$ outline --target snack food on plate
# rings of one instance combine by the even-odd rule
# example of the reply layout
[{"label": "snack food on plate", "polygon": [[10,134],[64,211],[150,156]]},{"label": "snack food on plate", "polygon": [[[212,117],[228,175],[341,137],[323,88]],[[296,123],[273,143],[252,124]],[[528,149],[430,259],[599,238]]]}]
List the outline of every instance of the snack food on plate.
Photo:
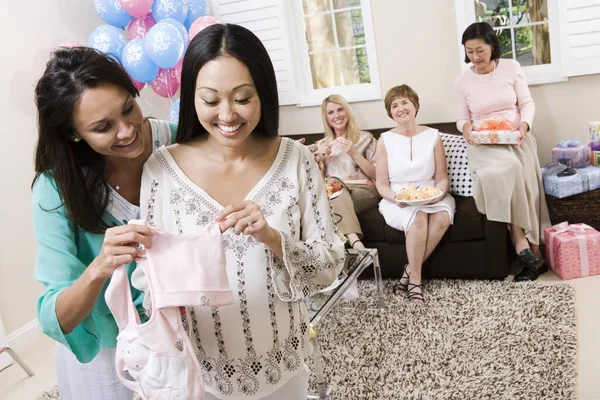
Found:
[{"label": "snack food on plate", "polygon": [[396,195],[396,200],[402,202],[422,200],[432,199],[440,195],[443,192],[439,189],[431,186],[424,186],[422,187],[403,187]]}]

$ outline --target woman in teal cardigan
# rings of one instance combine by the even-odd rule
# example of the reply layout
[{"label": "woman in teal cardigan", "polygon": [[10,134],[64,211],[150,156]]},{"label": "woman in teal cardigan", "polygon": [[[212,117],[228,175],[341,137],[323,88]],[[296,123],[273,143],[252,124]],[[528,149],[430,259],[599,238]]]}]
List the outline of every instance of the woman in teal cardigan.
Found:
[{"label": "woman in teal cardigan", "polygon": [[[123,265],[132,273],[138,244],[149,246],[150,228],[137,225],[127,225],[127,220],[139,218],[139,199],[142,168],[155,147],[171,144],[174,128],[166,122],[144,118],[136,101],[139,93],[127,74],[117,62],[90,48],[57,49],[35,89],[38,118],[39,135],[35,158],[36,176],[33,183],[33,220],[37,242],[36,279],[44,284],[45,289],[38,301],[38,317],[42,331],[58,342],[56,358],[58,380],[61,399],[131,400],[134,394],[121,384],[115,374],[114,357],[118,328],[104,300],[104,293],[113,271]],[[134,300],[143,319],[142,294],[132,288]]]}]

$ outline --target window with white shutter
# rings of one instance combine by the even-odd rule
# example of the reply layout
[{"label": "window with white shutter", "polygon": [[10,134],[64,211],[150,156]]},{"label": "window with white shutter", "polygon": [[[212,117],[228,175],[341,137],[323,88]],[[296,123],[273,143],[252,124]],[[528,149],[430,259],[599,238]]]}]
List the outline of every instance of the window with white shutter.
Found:
[{"label": "window with white shutter", "polygon": [[350,101],[362,101],[382,99],[370,6],[370,0],[281,0],[285,2],[293,47],[294,63],[299,93],[299,106],[308,106],[321,104],[322,100],[330,94],[340,94]]},{"label": "window with white shutter", "polygon": [[211,0],[212,14],[222,22],[239,24],[251,30],[262,40],[270,55],[275,68],[281,105],[296,104],[302,106],[318,105],[327,95],[335,93],[342,95],[349,101],[361,101],[381,99],[381,92],[369,0]]},{"label": "window with white shutter", "polygon": [[[565,81],[571,76],[600,73],[600,0],[455,0],[460,61],[464,60],[464,51],[460,41],[464,29],[473,22],[484,21],[491,24],[499,36],[503,53],[502,57],[515,58],[521,63],[529,84],[535,84]],[[463,69],[469,67],[463,63]]]},{"label": "window with white shutter", "polygon": [[286,23],[286,18],[282,0],[211,0],[212,15],[222,22],[237,24],[245,27],[255,33],[265,46],[272,60],[276,74],[280,105],[296,104],[298,100],[291,54],[292,50],[290,46]]},{"label": "window with white shutter", "polygon": [[493,27],[499,39],[501,50],[501,58],[517,59],[523,68],[528,83],[532,85],[546,83],[565,81],[568,75],[561,32],[563,30],[559,3],[563,0],[455,0],[457,19],[457,42],[459,46],[459,56],[464,69],[470,67],[463,62],[465,53],[461,41],[463,31],[473,22],[487,22]]}]

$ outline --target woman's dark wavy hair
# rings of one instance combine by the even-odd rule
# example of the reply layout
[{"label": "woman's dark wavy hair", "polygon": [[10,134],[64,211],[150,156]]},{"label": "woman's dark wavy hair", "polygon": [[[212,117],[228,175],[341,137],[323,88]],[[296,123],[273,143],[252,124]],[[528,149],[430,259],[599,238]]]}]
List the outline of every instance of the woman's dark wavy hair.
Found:
[{"label": "woman's dark wavy hair", "polygon": [[278,137],[279,107],[277,85],[274,69],[268,53],[261,41],[249,30],[238,25],[230,24],[216,24],[203,29],[190,43],[183,60],[180,97],[180,105],[179,122],[176,141],[182,143],[207,132],[205,128],[200,124],[195,107],[195,97],[197,76],[200,70],[206,63],[224,56],[234,57],[247,67],[254,82],[261,104],[261,114],[259,123],[252,134],[268,137]]},{"label": "woman's dark wavy hair", "polygon": [[77,47],[69,49],[62,48],[53,52],[52,58],[48,62],[44,73],[38,82],[35,91],[35,100],[38,111],[38,140],[35,156],[35,169],[36,173],[32,186],[41,174],[48,174],[53,177],[63,204],[72,222],[87,232],[102,233],[108,226],[102,218],[108,202],[108,185],[105,178],[105,158],[96,152],[84,141],[74,142],[73,113],[75,106],[83,92],[103,84],[113,84],[122,88],[134,97],[138,97],[139,93],[126,72],[118,62],[94,49],[85,47]]},{"label": "woman's dark wavy hair", "polygon": [[[495,61],[499,59],[501,55],[501,50],[499,40],[496,33],[492,27],[492,26],[484,22],[476,22],[467,27],[463,33],[461,42],[464,47],[467,40],[480,39],[484,41],[484,42],[492,47],[491,61]],[[467,55],[465,46],[465,63],[470,63],[469,57]]]}]

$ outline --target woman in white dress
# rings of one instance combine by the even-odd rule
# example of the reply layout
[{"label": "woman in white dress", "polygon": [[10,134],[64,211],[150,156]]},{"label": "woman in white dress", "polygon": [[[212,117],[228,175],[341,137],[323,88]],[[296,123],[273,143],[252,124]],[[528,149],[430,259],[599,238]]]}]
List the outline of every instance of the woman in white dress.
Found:
[{"label": "woman in white dress", "polygon": [[[278,136],[278,98],[275,74],[268,53],[259,39],[241,25],[217,24],[206,28],[191,41],[183,61],[181,103],[176,145],[157,149],[144,167],[141,196],[142,212],[149,225],[170,233],[186,235],[194,234],[210,223],[219,222],[222,229],[229,283],[234,293],[234,304],[220,307],[189,307],[183,317],[183,325],[188,331],[203,373],[207,399],[268,399],[305,400],[308,394],[308,371],[304,362],[310,352],[308,315],[304,299],[331,284],[343,267],[344,255],[343,244],[335,229],[324,181],[309,149],[298,142]],[[148,287],[140,268],[134,272],[133,285],[144,292]],[[146,308],[151,303],[147,292],[144,301]]]},{"label": "woman in white dress", "polygon": [[[405,265],[401,280],[394,288],[395,294],[406,293],[411,301],[420,302],[424,301],[421,279],[422,264],[434,250],[453,220],[455,205],[454,199],[448,194],[449,185],[444,147],[440,136],[437,130],[424,126],[419,126],[415,120],[420,106],[418,96],[409,86],[401,85],[389,90],[385,98],[385,106],[389,117],[396,121],[396,127],[382,134],[377,146],[376,159],[377,189],[382,198],[379,209],[387,224],[393,228],[406,232],[406,248],[409,263]],[[444,192],[437,199],[426,205],[411,206],[397,200],[396,196],[403,188],[433,186]]]}]

